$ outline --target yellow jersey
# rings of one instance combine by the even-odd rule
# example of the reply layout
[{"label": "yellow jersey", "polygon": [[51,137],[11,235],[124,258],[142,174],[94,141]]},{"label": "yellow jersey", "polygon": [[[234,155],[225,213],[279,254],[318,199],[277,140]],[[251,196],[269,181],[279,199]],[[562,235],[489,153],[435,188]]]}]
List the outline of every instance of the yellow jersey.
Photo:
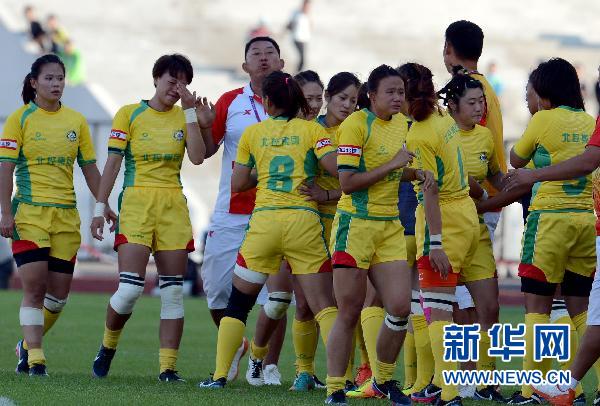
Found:
[{"label": "yellow jersey", "polygon": [[16,163],[15,173],[17,189],[15,199],[22,202],[34,205],[70,208],[76,207],[76,200],[73,183],[73,166],[76,159],[80,167],[96,162],[94,150],[88,125],[83,115],[63,105],[55,112],[45,111],[32,102],[23,106],[9,116],[4,126],[3,134],[0,140],[0,160]]},{"label": "yellow jersey", "polygon": [[[582,110],[575,109],[565,106],[561,106],[550,110],[542,110],[533,115],[521,139],[517,141],[513,148],[514,153],[523,160],[532,160],[536,168],[540,168],[556,164],[576,156],[582,154],[594,130],[595,124],[594,118]],[[591,175],[568,181],[559,181],[537,182],[533,187],[530,211],[572,209],[593,210]]]},{"label": "yellow jersey", "polygon": [[[366,108],[351,114],[339,127],[337,135],[338,144],[338,154],[337,159],[338,171],[368,172],[380,166],[389,161],[395,156],[405,143],[408,130],[407,117],[400,113],[393,115],[391,119],[387,121],[381,119]],[[338,211],[356,217],[375,220],[393,220],[398,219],[398,195],[403,169],[391,171],[383,179],[366,189],[349,194],[343,193],[337,207]]]},{"label": "yellow jersey", "polygon": [[[338,178],[334,177],[321,167],[320,166],[315,183],[323,189],[328,190],[336,190],[340,189],[340,184]],[[316,120],[324,129],[331,141],[333,149],[336,150],[338,145],[336,137],[339,126],[327,127],[325,121],[325,116],[321,114]],[[337,201],[329,201],[331,202],[319,203],[318,208],[320,213],[332,216],[335,214],[337,206]]]},{"label": "yellow jersey", "polygon": [[[468,173],[464,165],[464,155],[459,129],[454,120],[447,112],[443,111],[441,114],[436,112],[421,122],[413,121],[407,137],[407,148],[416,154],[413,164],[413,168],[431,171],[438,184],[440,202],[462,198],[469,195],[468,178]],[[423,195],[419,183],[415,181],[415,189],[419,202],[423,203]]]},{"label": "yellow jersey", "polygon": [[305,200],[306,196],[299,193],[298,188],[304,183],[313,182],[319,170],[318,161],[328,154],[335,152],[327,133],[317,122],[294,118],[289,121],[284,117],[274,117],[248,127],[244,130],[238,145],[236,163],[252,168],[256,167],[258,183],[255,206],[255,210],[292,208],[317,210],[317,202]]},{"label": "yellow jersey", "polygon": [[121,108],[114,117],[108,145],[108,152],[125,156],[125,170],[123,187],[170,187],[181,188],[180,172],[184,154],[187,133],[185,119],[182,109],[178,106],[174,106],[169,111],[161,112],[152,109],[145,100],[139,103],[128,105]]},{"label": "yellow jersey", "polygon": [[483,184],[487,177],[495,175],[501,170],[495,152],[495,148],[491,131],[487,128],[476,124],[472,130],[460,130],[459,134],[464,153],[463,162],[465,165],[468,175],[473,177],[479,184]]}]

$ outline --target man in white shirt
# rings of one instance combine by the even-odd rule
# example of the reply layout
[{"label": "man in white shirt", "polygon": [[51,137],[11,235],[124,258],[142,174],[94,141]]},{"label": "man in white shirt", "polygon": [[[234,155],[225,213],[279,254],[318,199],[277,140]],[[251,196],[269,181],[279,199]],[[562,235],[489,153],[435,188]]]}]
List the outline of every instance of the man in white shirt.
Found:
[{"label": "man in white shirt", "polygon": [[310,1],[308,0],[303,0],[302,7],[294,12],[287,27],[291,32],[293,41],[299,53],[298,72],[302,71],[305,63],[305,59],[306,47],[311,38],[311,24],[308,13]]}]

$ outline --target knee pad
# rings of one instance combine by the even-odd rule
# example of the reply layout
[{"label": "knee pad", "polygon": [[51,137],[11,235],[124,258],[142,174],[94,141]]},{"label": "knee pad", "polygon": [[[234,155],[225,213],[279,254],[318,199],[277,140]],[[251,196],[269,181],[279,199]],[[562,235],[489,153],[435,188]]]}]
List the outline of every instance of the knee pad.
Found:
[{"label": "knee pad", "polygon": [[124,315],[131,314],[133,310],[136,300],[142,295],[144,287],[144,278],[140,277],[138,274],[126,272],[120,272],[120,282],[117,290],[110,300],[110,305],[117,314]]},{"label": "knee pad", "polygon": [[268,280],[268,275],[263,273],[257,272],[241,266],[237,263],[234,267],[234,274],[245,281],[256,284],[263,284]]},{"label": "knee pad", "polygon": [[567,270],[565,272],[563,281],[561,284],[561,294],[564,296],[589,297],[592,287],[594,277],[588,277],[581,275],[575,273]]},{"label": "knee pad", "polygon": [[552,303],[552,309],[550,315],[550,323],[554,323],[561,318],[569,315],[566,305],[565,301],[563,300],[558,299],[554,299]]},{"label": "knee pad", "polygon": [[527,277],[521,277],[521,292],[525,293],[529,293],[544,296],[554,296],[556,291],[557,284],[543,281]]},{"label": "knee pad", "polygon": [[184,317],[183,290],[183,276],[159,276],[159,283],[161,302],[161,310],[160,319],[180,319]]},{"label": "knee pad", "polygon": [[226,310],[225,308],[224,316],[234,318],[239,320],[246,324],[247,318],[250,311],[254,305],[256,301],[257,295],[249,295],[244,293],[240,291],[234,286],[232,286],[232,291],[228,303]]},{"label": "knee pad", "polygon": [[55,297],[48,293],[46,293],[44,300],[44,307],[49,311],[53,313],[60,313],[63,309],[67,302],[68,298],[62,299],[62,300]]},{"label": "knee pad", "polygon": [[408,318],[404,317],[399,317],[393,316],[388,313],[386,313],[385,320],[385,324],[390,330],[395,331],[402,331],[407,330],[408,324]]},{"label": "knee pad", "polygon": [[418,290],[412,290],[411,293],[411,314],[418,315],[423,315],[423,309],[420,302],[420,295]]},{"label": "knee pad", "polygon": [[421,294],[423,298],[423,308],[433,308],[445,311],[452,312],[453,310],[453,304],[455,303],[456,299],[455,295],[446,293],[441,293],[426,291],[422,291]]},{"label": "knee pad", "polygon": [[456,286],[456,293],[455,293],[457,305],[460,310],[463,310],[475,307],[475,305],[469,291],[466,286],[462,285]]},{"label": "knee pad", "polygon": [[27,307],[21,307],[19,312],[20,324],[22,326],[43,326],[44,320],[42,309]]},{"label": "knee pad", "polygon": [[291,302],[292,297],[292,293],[288,292],[273,292],[269,293],[267,302],[263,308],[267,316],[271,319],[275,320],[279,320],[283,318],[286,314],[288,308]]}]

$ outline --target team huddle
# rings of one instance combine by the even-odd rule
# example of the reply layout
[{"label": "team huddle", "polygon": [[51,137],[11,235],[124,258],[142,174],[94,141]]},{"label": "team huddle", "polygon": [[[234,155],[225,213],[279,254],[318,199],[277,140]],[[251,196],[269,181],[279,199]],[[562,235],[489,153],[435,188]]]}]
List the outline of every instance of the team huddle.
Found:
[{"label": "team huddle", "polygon": [[[153,66],[154,97],[121,108],[114,117],[103,173],[98,171],[86,118],[61,103],[66,68],[55,54],[36,59],[23,83],[23,106],[8,117],[0,143],[0,234],[10,238],[24,293],[19,315],[24,337],[17,343],[17,373],[47,376],[42,336],[54,325],[66,305],[81,237],[73,183],[73,165],[78,163],[96,203],[90,231],[100,241],[106,223],[114,234],[120,282],[108,305],[100,348],[92,364],[93,377],[107,377],[122,331],[144,289],[146,269],[151,253],[157,264],[161,303],[160,321],[159,380],[166,382],[183,381],[176,367],[184,320],[183,282],[188,252],[195,250],[191,223],[180,177],[184,154],[197,166],[223,148],[219,193],[206,241],[202,277],[210,312],[218,331],[214,374],[197,385],[202,390],[223,390],[238,374],[240,359],[249,352],[246,380],[253,386],[281,385],[277,364],[285,332],[287,308],[295,300],[296,307],[292,327],[296,374],[291,390],[304,391],[327,387],[326,404],[346,405],[349,398],[388,398],[392,405],[428,404],[460,406],[465,398],[502,402],[514,405],[541,404],[544,398],[558,405],[586,404],[580,381],[592,366],[600,377],[600,365],[593,365],[600,354],[600,276],[595,277],[597,232],[591,172],[600,165],[600,131],[585,110],[575,67],[558,57],[539,64],[528,77],[527,100],[532,119],[509,155],[514,171],[507,172],[500,105],[490,83],[476,70],[485,35],[473,22],[456,21],[446,29],[443,58],[452,79],[436,92],[431,71],[419,63],[375,67],[364,84],[351,72],[338,72],[324,85],[317,73],[309,70],[292,76],[284,72],[278,44],[270,37],[255,37],[246,44],[242,67],[251,79],[245,87],[224,93],[215,105],[188,90],[194,74],[190,60],[179,54],[161,56]],[[444,358],[444,328],[449,325],[479,323],[483,332],[499,322],[498,283],[492,243],[501,208],[520,199],[528,205],[519,272],[526,305],[524,370],[550,370],[549,362],[533,360],[533,325],[553,322],[571,325],[572,344],[581,339],[578,354],[559,366],[573,373],[569,386],[527,386],[505,399],[498,386],[459,387],[445,383],[441,371],[465,368],[494,371],[497,361],[489,355],[490,337],[482,333],[476,365],[462,365]],[[328,357],[325,384],[315,375],[315,356],[320,335]],[[124,159],[125,173],[116,214],[107,203]],[[256,302],[262,306],[252,341],[244,337],[248,315]],[[393,380],[398,356],[404,347],[404,383]],[[361,355],[355,374],[355,347]],[[13,173],[17,188],[13,198]]]}]

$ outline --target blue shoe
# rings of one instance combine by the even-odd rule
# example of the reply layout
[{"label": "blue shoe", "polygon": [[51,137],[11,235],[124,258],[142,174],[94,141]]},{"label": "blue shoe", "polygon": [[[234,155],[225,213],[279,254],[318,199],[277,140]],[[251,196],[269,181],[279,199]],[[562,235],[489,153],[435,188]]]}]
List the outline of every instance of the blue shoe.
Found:
[{"label": "blue shoe", "polygon": [[166,382],[185,382],[185,380],[180,377],[177,372],[177,371],[172,370],[168,369],[160,373],[159,378],[158,376],[159,381]]},{"label": "blue shoe", "polygon": [[102,378],[106,377],[109,371],[111,363],[117,349],[111,349],[104,347],[102,344],[93,363],[92,373],[94,377],[98,378]]},{"label": "blue shoe", "polygon": [[29,376],[47,377],[48,375],[46,367],[44,364],[34,364],[29,370]]},{"label": "blue shoe", "polygon": [[394,380],[390,380],[382,384],[378,384],[374,378],[373,380],[373,388],[376,394],[378,394],[390,400],[392,406],[397,406],[412,405],[411,398],[403,393],[401,389],[398,386],[398,382]]},{"label": "blue shoe", "polygon": [[223,389],[225,386],[227,382],[225,378],[220,378],[214,381],[211,377],[201,382],[196,385],[200,388],[205,389]]},{"label": "blue shoe", "polygon": [[325,404],[332,404],[340,406],[348,406],[345,395],[344,390],[339,390],[333,393],[326,399]]},{"label": "blue shoe", "polygon": [[307,391],[315,389],[315,382],[313,377],[307,372],[303,372],[298,374],[295,379],[293,384],[289,390],[294,391]]},{"label": "blue shoe", "polygon": [[15,372],[18,373],[29,373],[28,356],[28,352],[23,346],[24,340],[20,340],[17,344],[15,350],[16,355],[18,359],[18,363]]}]

